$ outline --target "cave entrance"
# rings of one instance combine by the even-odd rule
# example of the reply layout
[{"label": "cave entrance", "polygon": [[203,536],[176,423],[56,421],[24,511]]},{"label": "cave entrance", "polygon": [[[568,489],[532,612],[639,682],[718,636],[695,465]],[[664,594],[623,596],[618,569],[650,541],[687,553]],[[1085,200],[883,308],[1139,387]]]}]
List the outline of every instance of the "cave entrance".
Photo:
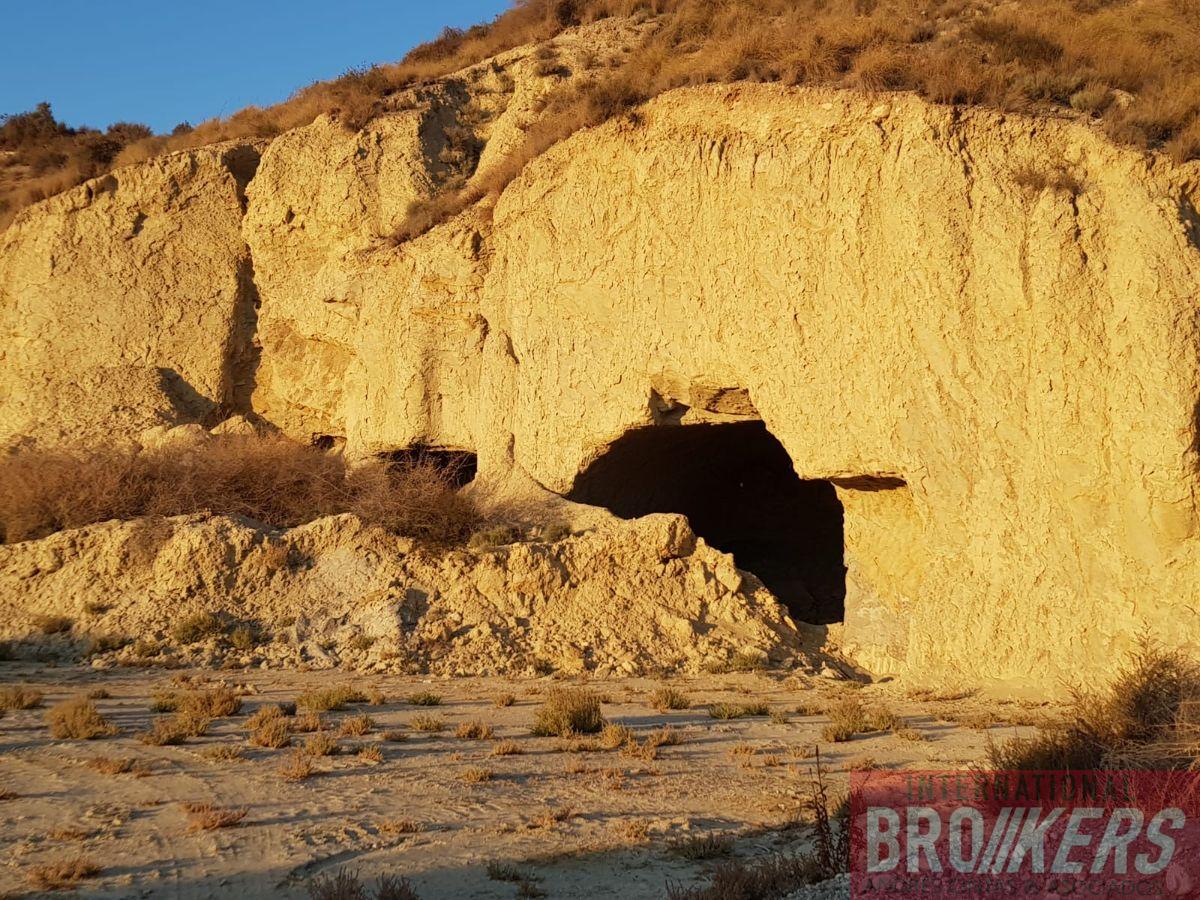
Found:
[{"label": "cave entrance", "polygon": [[422,444],[417,444],[406,448],[390,451],[380,457],[393,466],[401,469],[424,465],[429,465],[443,473],[454,487],[461,488],[473,481],[477,475],[478,465],[477,456],[475,452],[435,447]]},{"label": "cave entrance", "polygon": [[785,449],[760,420],[733,423],[653,426],[633,430],[615,442],[577,478],[569,499],[603,507],[626,519],[662,511],[686,515],[694,531],[711,545],[734,556],[737,566],[756,575],[788,609],[794,618],[814,624],[826,624],[843,620],[846,589],[842,506],[831,482],[800,480]]}]

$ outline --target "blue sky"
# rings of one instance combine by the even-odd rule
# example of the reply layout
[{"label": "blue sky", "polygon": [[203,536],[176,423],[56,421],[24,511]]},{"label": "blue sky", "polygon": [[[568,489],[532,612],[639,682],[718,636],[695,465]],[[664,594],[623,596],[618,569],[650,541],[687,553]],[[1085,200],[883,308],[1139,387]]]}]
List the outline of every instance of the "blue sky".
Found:
[{"label": "blue sky", "polygon": [[507,0],[444,0],[434,3],[417,0],[263,0],[182,2],[178,0],[31,0],[4,11],[4,49],[0,56],[0,114],[26,111],[44,99],[52,104],[56,117],[74,126],[104,127],[115,121],[138,121],[164,132],[185,120],[195,123],[253,104],[264,105],[280,101],[305,84],[337,76],[349,68],[399,59],[410,47],[436,36],[445,25],[461,27],[492,19],[509,6]]}]

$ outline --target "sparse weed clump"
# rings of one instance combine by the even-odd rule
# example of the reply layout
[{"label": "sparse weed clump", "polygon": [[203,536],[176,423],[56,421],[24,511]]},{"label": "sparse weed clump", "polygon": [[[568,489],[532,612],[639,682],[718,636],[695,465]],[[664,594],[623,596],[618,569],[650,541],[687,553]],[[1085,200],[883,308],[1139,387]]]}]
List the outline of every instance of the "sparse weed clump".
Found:
[{"label": "sparse weed clump", "polygon": [[649,701],[651,707],[661,712],[672,710],[684,710],[690,708],[690,702],[686,694],[668,686],[657,688],[650,696]]},{"label": "sparse weed clump", "polygon": [[51,734],[56,739],[92,740],[117,734],[120,730],[108,722],[99,712],[93,701],[84,697],[77,697],[72,699],[61,701],[48,709],[45,718]]},{"label": "sparse weed clump", "polygon": [[357,688],[351,685],[342,685],[333,687],[306,691],[296,698],[296,707],[315,712],[335,711],[343,709],[350,704],[367,703],[367,695]]},{"label": "sparse weed clump", "polygon": [[708,709],[709,718],[720,719],[732,719],[750,717],[769,716],[771,711],[769,705],[759,702],[752,702],[743,704],[723,702],[710,705]]},{"label": "sparse weed clump", "polygon": [[6,711],[11,710],[26,710],[41,707],[43,700],[43,694],[39,691],[20,685],[11,685],[0,688],[0,710]]},{"label": "sparse weed clump", "polygon": [[456,730],[456,737],[466,740],[491,740],[494,736],[494,728],[489,724],[478,721],[469,721],[460,723]]},{"label": "sparse weed clump", "polygon": [[40,891],[50,891],[73,890],[81,881],[99,876],[103,870],[101,866],[88,858],[81,856],[71,860],[52,864],[35,866],[28,871],[28,880],[34,889]]},{"label": "sparse weed clump", "polygon": [[341,734],[348,736],[363,736],[373,730],[376,724],[374,719],[368,715],[363,714],[346,718],[342,722],[339,730]]},{"label": "sparse weed clump", "polygon": [[422,714],[413,717],[410,724],[414,730],[425,733],[438,733],[446,729],[446,722],[440,717],[432,715]]},{"label": "sparse weed clump", "polygon": [[536,711],[532,734],[539,736],[550,736],[567,737],[578,734],[593,734],[601,731],[606,723],[601,711],[600,697],[594,692],[586,689],[556,688],[548,692],[544,701]]},{"label": "sparse weed clump", "polygon": [[878,706],[867,708],[856,698],[847,698],[834,705],[828,712],[831,721],[822,731],[823,739],[832,742],[841,742],[851,740],[856,734],[898,729],[903,727],[902,721],[890,710],[885,707]]},{"label": "sparse weed clump", "polygon": [[345,869],[340,869],[332,874],[319,876],[311,881],[308,886],[310,900],[420,900],[419,896],[406,878],[382,874],[377,880],[374,889],[370,890],[363,883],[356,872]]},{"label": "sparse weed clump", "polygon": [[409,695],[406,702],[411,705],[428,707],[441,705],[443,698],[439,695],[428,691],[424,691]]}]

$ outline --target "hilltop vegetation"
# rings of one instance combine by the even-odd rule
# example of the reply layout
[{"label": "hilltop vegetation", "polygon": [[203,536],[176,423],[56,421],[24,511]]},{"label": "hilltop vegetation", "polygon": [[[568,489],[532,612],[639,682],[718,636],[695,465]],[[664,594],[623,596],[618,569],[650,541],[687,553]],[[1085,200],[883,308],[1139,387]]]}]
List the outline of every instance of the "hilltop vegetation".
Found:
[{"label": "hilltop vegetation", "polygon": [[636,16],[651,22],[644,39],[620,65],[570,80],[548,101],[547,114],[509,165],[486,186],[445,195],[416,214],[402,239],[490,191],[500,190],[529,157],[580,128],[598,123],[666,90],[685,85],[743,80],[844,86],[873,91],[912,90],[940,103],[984,105],[1005,110],[1094,116],[1114,141],[1166,152],[1180,162],[1200,158],[1200,5],[1186,0],[812,0],[517,0],[513,8],[492,22],[463,31],[450,29],[396,63],[351,71],[336,80],[314,84],[274,107],[248,107],[230,116],[155,137],[143,126],[117,124],[104,133],[69,129],[53,120],[48,107],[6,119],[0,130],[0,228],[22,207],[114,167],[168,152],[228,139],[273,136],[329,113],[356,130],[384,109],[387,96],[522,45],[547,41],[568,28],[614,16]]}]

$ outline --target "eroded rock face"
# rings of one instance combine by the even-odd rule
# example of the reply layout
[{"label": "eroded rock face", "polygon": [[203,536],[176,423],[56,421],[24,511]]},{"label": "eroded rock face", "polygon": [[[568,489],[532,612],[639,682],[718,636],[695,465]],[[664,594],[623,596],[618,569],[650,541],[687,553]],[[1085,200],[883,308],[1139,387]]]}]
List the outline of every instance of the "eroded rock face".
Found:
[{"label": "eroded rock face", "polygon": [[200,418],[222,405],[233,403],[251,375],[254,301],[248,253],[240,234],[245,188],[257,165],[258,147],[236,143],[183,152],[124,169],[85,184],[27,210],[0,237],[0,437],[33,436],[51,440],[105,441],[155,425]]},{"label": "eroded rock face", "polygon": [[[408,206],[455,174],[463,127],[482,143],[475,178],[496,167],[547,89],[525,48],[433,88],[353,135],[327,119],[275,139],[249,185],[244,222],[239,183],[214,149],[116,172],[116,192],[97,182],[27,212],[4,237],[0,294],[10,339],[1,347],[8,433],[42,429],[45,385],[86,365],[141,366],[134,382],[166,368],[195,392],[118,406],[101,404],[92,419],[132,433],[196,420],[196,409],[227,401],[302,440],[328,436],[357,456],[421,445],[477,451],[480,488],[523,474],[560,495],[631,429],[761,421],[782,444],[800,478],[832,482],[844,512],[846,622],[830,632],[866,668],[915,678],[1012,684],[1104,675],[1144,628],[1175,646],[1200,644],[1196,508],[1200,169],[1114,147],[1086,125],[932,106],[915,98],[744,85],[671,91],[630,117],[577,135],[533,161],[501,195],[398,247],[385,238]],[[609,615],[603,586],[637,582],[650,598],[685,596],[636,553],[606,546],[569,564],[594,573],[591,615]],[[540,583],[555,569],[533,548],[436,576],[475,584],[480,597],[516,590],[513,566],[532,573],[545,615],[569,591]],[[250,253],[261,357],[248,370],[244,327]],[[471,614],[496,628],[506,612],[488,598]],[[594,630],[591,648],[618,638]]]},{"label": "eroded rock face", "polygon": [[[532,163],[498,203],[483,313],[517,361],[509,411],[514,462],[555,492],[569,490],[581,466],[628,429],[661,420],[664,399],[686,405],[713,385],[743,388],[804,479],[834,479],[845,506],[849,589],[845,641],[876,669],[1014,680],[1078,675],[1080,667],[1106,671],[1147,622],[1172,643],[1200,638],[1195,614],[1197,318],[1200,260],[1193,209],[1198,173],[1113,147],[1088,128],[941,108],[904,96],[882,102],[844,94],[739,86],[675,92],[647,105],[638,118],[577,136]],[[1081,190],[1029,187],[1025,169],[1062,166],[1080,181]]]}]

